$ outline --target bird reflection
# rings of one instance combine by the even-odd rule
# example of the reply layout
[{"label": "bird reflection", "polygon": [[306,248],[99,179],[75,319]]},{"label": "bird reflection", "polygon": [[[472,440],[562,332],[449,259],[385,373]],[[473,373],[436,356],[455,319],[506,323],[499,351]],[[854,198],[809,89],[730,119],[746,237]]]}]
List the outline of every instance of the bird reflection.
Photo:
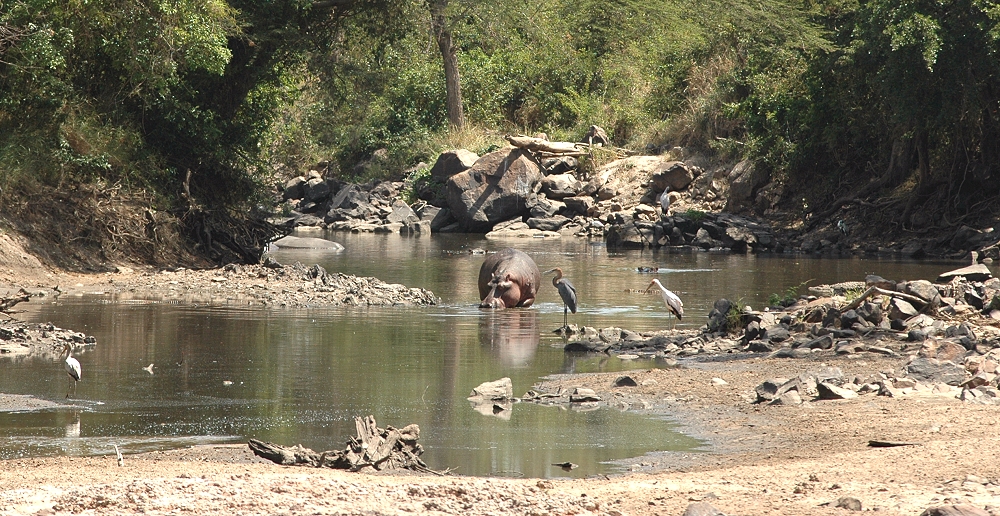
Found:
[{"label": "bird reflection", "polygon": [[65,424],[65,438],[79,438],[81,431],[81,422],[80,411],[74,411],[72,414],[72,422]]},{"label": "bird reflection", "polygon": [[537,314],[534,310],[514,309],[484,312],[480,321],[480,342],[482,346],[487,347],[497,356],[502,364],[509,367],[522,367],[527,365],[533,357],[540,342]]}]

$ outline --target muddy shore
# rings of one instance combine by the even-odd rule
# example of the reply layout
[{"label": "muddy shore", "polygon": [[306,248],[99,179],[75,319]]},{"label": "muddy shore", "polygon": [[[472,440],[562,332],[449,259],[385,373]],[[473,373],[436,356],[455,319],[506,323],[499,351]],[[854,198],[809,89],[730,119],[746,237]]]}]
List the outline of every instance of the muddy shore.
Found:
[{"label": "muddy shore", "polygon": [[[582,479],[520,479],[400,474],[363,475],[326,470],[278,466],[254,457],[246,446],[210,446],[126,456],[121,467],[114,456],[77,458],[59,457],[0,461],[0,514],[219,514],[672,514],[681,515],[690,504],[709,504],[725,514],[845,514],[843,506],[858,501],[863,509],[888,514],[918,514],[930,507],[965,504],[1000,515],[990,504],[1000,505],[1000,467],[994,457],[1000,449],[995,406],[962,402],[954,392],[915,391],[896,397],[867,394],[844,400],[805,399],[801,405],[756,404],[756,387],[769,378],[790,378],[811,371],[838,367],[845,377],[894,376],[911,357],[873,353],[838,354],[831,350],[818,350],[800,358],[765,358],[761,355],[741,355],[739,359],[720,361],[682,359],[678,368],[626,372],[637,385],[617,387],[613,384],[624,373],[557,376],[543,380],[538,387],[548,393],[589,387],[611,408],[665,416],[682,424],[681,430],[708,443],[704,452],[683,454],[657,453],[630,460],[631,474]],[[193,290],[219,283],[246,285],[249,292],[261,290],[260,270],[181,272],[183,279],[162,272],[127,270],[103,275],[76,275],[38,269],[20,270],[0,269],[0,292],[11,294],[23,287],[30,292],[65,295],[116,288],[134,295],[173,294],[186,284]],[[2,396],[0,400],[9,409],[31,400]],[[894,447],[871,447],[871,441],[908,444]],[[297,287],[290,292],[308,295]]]}]

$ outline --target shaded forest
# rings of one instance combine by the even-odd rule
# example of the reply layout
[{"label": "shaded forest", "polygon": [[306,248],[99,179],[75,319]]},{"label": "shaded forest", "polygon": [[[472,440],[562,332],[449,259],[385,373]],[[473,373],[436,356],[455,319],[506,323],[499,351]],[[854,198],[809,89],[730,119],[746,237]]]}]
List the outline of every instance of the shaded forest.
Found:
[{"label": "shaded forest", "polygon": [[[868,220],[890,230],[945,229],[996,218],[1000,176],[1000,6],[990,0],[735,0],[485,1],[427,0],[96,0],[90,1],[0,0],[0,200],[7,216],[49,210],[56,192],[86,191],[97,207],[110,194],[153,209],[132,224],[140,234],[159,210],[179,216],[178,234],[197,241],[213,224],[263,211],[283,178],[321,162],[329,173],[349,180],[402,179],[417,162],[432,162],[442,150],[461,146],[480,153],[502,142],[502,134],[545,132],[555,139],[577,140],[591,123],[604,127],[615,145],[650,154],[680,146],[724,160],[752,159],[782,187],[782,209],[806,221],[817,221],[852,203],[866,211]],[[130,234],[125,228],[109,227],[106,234]],[[381,148],[383,159],[369,160]]]}]

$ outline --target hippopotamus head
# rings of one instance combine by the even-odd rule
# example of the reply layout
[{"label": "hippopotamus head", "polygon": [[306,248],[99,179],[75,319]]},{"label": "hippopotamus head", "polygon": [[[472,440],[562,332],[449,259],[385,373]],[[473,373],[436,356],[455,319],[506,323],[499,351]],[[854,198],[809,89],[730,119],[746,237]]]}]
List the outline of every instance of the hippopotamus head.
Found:
[{"label": "hippopotamus head", "polygon": [[494,274],[488,283],[489,291],[481,303],[479,307],[501,309],[516,306],[529,306],[533,301],[533,297],[526,302],[522,302],[521,287],[518,283],[514,281],[510,273],[502,272],[499,274]]},{"label": "hippopotamus head", "polygon": [[481,268],[479,278],[479,287],[481,299],[480,307],[500,309],[515,307],[528,307],[532,305],[540,282],[540,273],[534,261],[523,252],[509,248],[501,251],[487,258]]}]

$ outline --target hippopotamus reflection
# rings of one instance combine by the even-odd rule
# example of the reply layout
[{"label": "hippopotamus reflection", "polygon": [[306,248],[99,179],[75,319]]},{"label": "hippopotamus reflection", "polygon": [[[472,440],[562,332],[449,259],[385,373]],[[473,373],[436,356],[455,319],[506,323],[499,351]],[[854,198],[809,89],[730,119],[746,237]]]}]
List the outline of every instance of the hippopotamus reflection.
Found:
[{"label": "hippopotamus reflection", "polygon": [[484,261],[480,270],[478,283],[481,300],[480,307],[501,309],[512,307],[529,307],[533,304],[541,279],[541,273],[534,261],[525,253],[512,248],[507,248],[487,257]]},{"label": "hippopotamus reflection", "polygon": [[538,318],[538,312],[531,310],[512,310],[510,311],[497,311],[484,314],[479,320],[479,338],[481,346],[487,349],[498,358],[500,363],[506,367],[524,367],[530,363],[535,354],[540,342],[541,333],[539,329]]}]

